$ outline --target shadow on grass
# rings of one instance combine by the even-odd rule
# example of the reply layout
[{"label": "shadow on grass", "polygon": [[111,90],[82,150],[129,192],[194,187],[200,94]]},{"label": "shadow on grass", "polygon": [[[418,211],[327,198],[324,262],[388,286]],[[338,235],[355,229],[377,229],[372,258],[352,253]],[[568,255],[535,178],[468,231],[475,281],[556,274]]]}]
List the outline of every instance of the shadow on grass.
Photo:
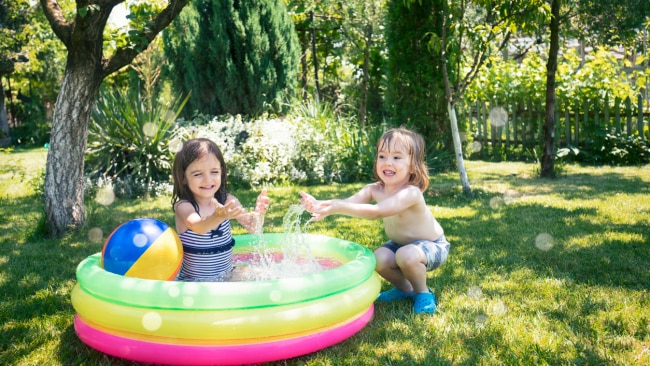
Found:
[{"label": "shadow on grass", "polygon": [[[463,294],[467,288],[495,276],[506,278],[522,270],[534,272],[534,277],[561,279],[571,283],[641,290],[650,288],[650,262],[648,255],[649,228],[644,224],[599,224],[589,219],[600,214],[593,208],[546,207],[542,204],[520,202],[495,209],[489,205],[492,197],[503,197],[501,184],[521,195],[556,193],[566,200],[597,200],[617,193],[649,194],[650,187],[638,177],[608,173],[600,175],[597,181],[591,176],[576,174],[550,181],[489,173],[484,176],[475,201],[460,197],[460,187],[447,179],[436,184],[434,180],[426,201],[432,205],[448,208],[475,207],[475,213],[469,216],[451,216],[440,220],[452,244],[449,260],[429,278],[429,284],[443,295],[450,290]],[[88,240],[88,229],[98,227],[106,238],[118,225],[137,217],[153,217],[173,226],[171,206],[141,206],[139,202],[119,201],[107,207],[87,203],[89,212],[87,227],[60,240],[32,237],[34,223],[42,214],[42,205],[32,198],[2,201],[2,220],[17,211],[27,219],[15,222],[0,222],[8,234],[0,234],[1,282],[0,323],[4,324],[0,345],[0,363],[19,360],[45,346],[48,331],[58,340],[59,364],[133,364],[91,350],[76,338],[72,325],[74,312],[68,295],[74,283],[76,266],[86,257],[101,250],[103,243]],[[506,340],[509,334],[501,328],[486,328],[480,335],[466,336],[458,346],[471,350],[467,359],[451,360],[438,356],[443,353],[440,339],[427,320],[414,322],[409,303],[376,305],[374,320],[356,335],[336,346],[290,361],[295,364],[321,356],[356,364],[355,355],[388,345],[394,340],[423,339],[428,346],[426,350],[399,349],[388,356],[377,354],[376,364],[417,364],[422,360],[415,353],[425,352],[428,365],[482,364],[484,352],[496,352],[503,363],[522,364],[521,353],[534,355],[545,351],[528,344],[514,354]],[[385,240],[380,220],[352,220],[340,217],[333,217],[310,226],[310,232],[324,232],[328,235],[354,241],[374,249]],[[272,202],[266,222],[272,233],[282,231],[282,218],[289,206],[300,202],[296,189],[269,189]],[[318,198],[344,198],[356,192],[361,186],[333,186],[304,189]],[[606,231],[610,233],[636,233],[639,239],[625,241],[603,237],[586,246],[570,244],[572,239],[591,236]],[[595,333],[592,325],[558,311],[548,315],[563,320],[580,334]],[[591,364],[607,363],[592,350],[593,345],[574,345]],[[536,236],[543,233],[551,235],[554,245],[546,251],[535,247]],[[245,206],[252,205],[259,191],[235,192]],[[549,364],[564,364],[568,359],[559,355],[543,354],[539,357]],[[584,316],[604,306],[585,301],[578,304]],[[500,184],[495,189],[489,185],[493,182]],[[609,324],[615,330],[618,324]]]}]

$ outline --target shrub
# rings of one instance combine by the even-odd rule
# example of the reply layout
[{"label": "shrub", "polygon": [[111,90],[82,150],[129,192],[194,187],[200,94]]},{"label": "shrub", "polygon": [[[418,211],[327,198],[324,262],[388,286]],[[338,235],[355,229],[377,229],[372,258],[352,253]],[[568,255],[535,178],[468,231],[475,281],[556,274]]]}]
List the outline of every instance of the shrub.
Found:
[{"label": "shrub", "polygon": [[92,181],[102,181],[101,185],[117,187],[116,195],[129,198],[151,194],[155,195],[158,189],[156,182],[169,182],[173,155],[168,143],[175,137],[176,129],[175,122],[187,100],[177,98],[170,103],[145,103],[137,90],[131,94],[117,90],[102,90],[89,125],[88,147],[85,164],[88,178]]},{"label": "shrub", "polygon": [[185,139],[195,137],[206,137],[216,142],[224,153],[229,173],[229,184],[238,187],[257,187],[269,185],[308,184],[319,184],[335,182],[347,182],[372,179],[375,136],[368,136],[378,133],[379,128],[361,129],[350,120],[338,117],[330,110],[328,106],[308,103],[304,108],[297,108],[295,115],[284,117],[270,117],[266,115],[254,120],[245,120],[240,116],[219,116],[205,122],[205,116],[201,115],[190,121],[181,121],[182,129],[178,135],[178,139]]},{"label": "shrub", "polygon": [[579,147],[579,152],[570,155],[576,161],[583,163],[597,165],[629,166],[642,165],[650,163],[650,147],[647,142],[637,135],[629,136],[617,134],[600,133]]},{"label": "shrub", "polygon": [[187,128],[180,134],[186,138],[197,137],[206,137],[216,142],[222,151],[228,167],[230,184],[241,187],[256,187],[279,184],[305,184],[332,181],[331,177],[337,174],[332,168],[331,155],[327,154],[329,143],[323,135],[310,126],[295,120],[263,117],[257,120],[245,121],[239,116],[223,116],[215,117],[205,125]]}]

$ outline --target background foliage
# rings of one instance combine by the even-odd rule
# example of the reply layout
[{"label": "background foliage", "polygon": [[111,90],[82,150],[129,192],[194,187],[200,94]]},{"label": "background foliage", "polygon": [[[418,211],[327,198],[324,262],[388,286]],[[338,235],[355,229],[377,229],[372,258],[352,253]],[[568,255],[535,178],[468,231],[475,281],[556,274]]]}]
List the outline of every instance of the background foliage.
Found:
[{"label": "background foliage", "polygon": [[210,1],[196,0],[189,3],[180,15],[164,33],[163,42],[165,53],[168,59],[166,75],[172,82],[172,88],[182,94],[192,93],[185,116],[190,116],[193,112],[213,115],[232,114],[256,115],[269,110],[281,113],[294,95],[297,78],[299,51],[294,25],[287,11],[283,1],[260,0],[242,1]]},{"label": "background foliage", "polygon": [[92,182],[99,181],[111,186],[116,186],[118,194],[127,197],[139,196],[155,193],[158,184],[170,181],[172,163],[174,152],[169,146],[178,133],[175,128],[176,121],[188,99],[179,97],[168,104],[150,102],[142,103],[143,98],[137,90],[131,93],[118,90],[104,89],[95,107],[89,129],[88,144],[85,165],[87,175]]}]

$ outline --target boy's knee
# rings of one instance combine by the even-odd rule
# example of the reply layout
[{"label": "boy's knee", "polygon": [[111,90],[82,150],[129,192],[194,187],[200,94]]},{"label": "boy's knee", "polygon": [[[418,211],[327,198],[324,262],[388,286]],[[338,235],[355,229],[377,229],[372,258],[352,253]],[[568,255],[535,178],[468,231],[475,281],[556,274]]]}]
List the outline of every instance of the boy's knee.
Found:
[{"label": "boy's knee", "polygon": [[376,263],[376,270],[378,271],[381,269],[389,267],[395,262],[393,253],[392,252],[388,250],[382,251],[378,249],[374,254]]}]

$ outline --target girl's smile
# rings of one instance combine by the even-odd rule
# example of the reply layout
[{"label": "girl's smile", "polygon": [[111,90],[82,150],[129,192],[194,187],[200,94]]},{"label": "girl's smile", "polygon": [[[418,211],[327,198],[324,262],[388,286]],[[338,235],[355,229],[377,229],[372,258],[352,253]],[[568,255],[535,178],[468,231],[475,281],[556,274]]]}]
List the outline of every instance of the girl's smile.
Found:
[{"label": "girl's smile", "polygon": [[184,179],[190,190],[198,201],[199,198],[206,198],[213,199],[215,192],[221,187],[221,165],[215,154],[206,154],[206,155],[196,160],[190,164],[187,167]]}]

